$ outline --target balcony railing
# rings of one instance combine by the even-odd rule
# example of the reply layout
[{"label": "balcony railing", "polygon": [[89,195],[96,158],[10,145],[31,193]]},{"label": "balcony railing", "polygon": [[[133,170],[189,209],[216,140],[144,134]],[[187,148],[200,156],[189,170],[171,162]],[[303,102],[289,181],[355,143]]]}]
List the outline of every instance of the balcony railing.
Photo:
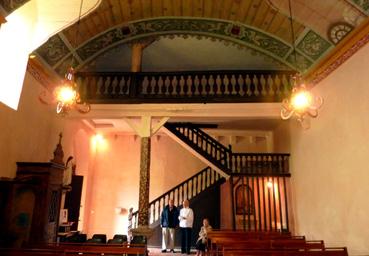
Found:
[{"label": "balcony railing", "polygon": [[223,103],[272,102],[279,102],[290,94],[291,89],[290,76],[294,73],[290,71],[199,71],[177,72],[164,72],[148,73],[144,72],[132,73],[133,72],[119,73],[106,72],[104,73],[93,73],[81,72],[76,74],[79,91],[82,100],[94,104],[116,104],[139,103]]}]

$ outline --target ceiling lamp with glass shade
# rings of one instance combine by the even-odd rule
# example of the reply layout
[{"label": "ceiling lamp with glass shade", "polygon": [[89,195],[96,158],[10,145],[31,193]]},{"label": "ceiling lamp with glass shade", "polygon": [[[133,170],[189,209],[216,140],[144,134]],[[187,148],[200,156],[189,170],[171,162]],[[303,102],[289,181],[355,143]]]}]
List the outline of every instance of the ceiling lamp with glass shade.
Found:
[{"label": "ceiling lamp with glass shade", "polygon": [[[52,97],[54,98],[49,101],[45,100],[46,96],[46,92],[41,93],[40,98],[39,96],[40,101],[46,104],[51,101],[53,105],[56,104],[56,110],[57,114],[66,115],[72,110],[76,110],[81,113],[88,113],[91,108],[89,104],[81,101],[80,96],[78,92],[77,84],[74,77],[74,70],[73,66],[74,62],[74,56],[72,52],[71,64],[69,68],[66,73],[64,78],[59,85],[55,87]],[[75,38],[75,45],[77,45],[79,33],[79,29],[83,4],[83,0],[81,0]]]},{"label": "ceiling lamp with glass shade", "polygon": [[282,103],[281,118],[285,120],[289,119],[294,115],[304,128],[308,128],[306,121],[306,117],[310,117],[315,118],[318,116],[318,111],[323,103],[323,98],[319,96],[314,96],[312,92],[306,88],[306,86],[299,74],[296,74],[292,79],[293,88],[290,97],[283,100]]},{"label": "ceiling lamp with glass shade", "polygon": [[90,105],[81,101],[77,88],[77,84],[74,79],[74,70],[71,66],[66,74],[64,79],[61,84],[54,89],[54,97],[56,101],[56,113],[64,115],[74,109],[81,113],[88,113],[91,109]]},{"label": "ceiling lamp with glass shade", "polygon": [[[319,96],[315,96],[311,91],[306,85],[300,73],[296,73],[291,79],[292,86],[292,92],[289,98],[287,98],[282,101],[281,118],[284,120],[290,119],[291,117],[295,117],[300,123],[304,129],[308,129],[310,126],[309,122],[307,122],[307,117],[317,118],[318,114],[318,111],[321,107],[323,103],[323,98]],[[291,0],[288,0],[289,8],[292,44],[293,48],[294,58],[295,63],[297,66],[297,56],[295,44],[295,37],[293,24],[292,13]]]}]

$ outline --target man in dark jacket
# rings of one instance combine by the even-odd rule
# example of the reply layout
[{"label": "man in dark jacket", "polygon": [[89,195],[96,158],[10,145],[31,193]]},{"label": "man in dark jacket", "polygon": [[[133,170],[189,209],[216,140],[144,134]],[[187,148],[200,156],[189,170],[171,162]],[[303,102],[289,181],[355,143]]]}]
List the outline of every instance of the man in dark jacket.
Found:
[{"label": "man in dark jacket", "polygon": [[179,214],[179,212],[176,206],[174,206],[174,202],[173,199],[169,199],[168,203],[163,210],[161,214],[162,239],[162,252],[166,253],[168,248],[171,252],[174,252],[175,232],[175,228],[178,226],[179,222],[178,218]]}]

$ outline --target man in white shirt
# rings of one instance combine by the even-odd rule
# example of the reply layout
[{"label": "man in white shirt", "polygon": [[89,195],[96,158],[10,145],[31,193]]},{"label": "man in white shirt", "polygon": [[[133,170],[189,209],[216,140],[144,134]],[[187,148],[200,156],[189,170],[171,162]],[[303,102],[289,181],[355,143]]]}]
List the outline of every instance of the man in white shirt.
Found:
[{"label": "man in white shirt", "polygon": [[184,254],[190,254],[191,244],[191,236],[193,224],[194,216],[193,210],[189,207],[189,201],[184,199],[183,203],[183,207],[180,211],[179,216],[179,224],[181,232],[181,253]]}]

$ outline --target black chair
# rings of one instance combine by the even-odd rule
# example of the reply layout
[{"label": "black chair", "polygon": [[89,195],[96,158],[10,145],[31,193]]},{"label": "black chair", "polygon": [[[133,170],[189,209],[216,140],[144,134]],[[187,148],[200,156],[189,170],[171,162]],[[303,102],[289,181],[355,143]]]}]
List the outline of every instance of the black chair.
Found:
[{"label": "black chair", "polygon": [[130,243],[131,244],[136,245],[134,244],[141,245],[147,245],[147,240],[145,236],[140,235],[136,235],[135,237],[134,235]]},{"label": "black chair", "polygon": [[87,243],[98,243],[105,244],[107,240],[107,236],[104,234],[94,234],[92,238],[87,240]]},{"label": "black chair", "polygon": [[108,242],[108,244],[120,244],[127,243],[127,236],[125,235],[118,234],[114,235],[113,239],[109,239]]},{"label": "black chair", "polygon": [[66,242],[75,243],[83,243],[87,241],[87,235],[85,234],[77,234],[67,238]]}]

